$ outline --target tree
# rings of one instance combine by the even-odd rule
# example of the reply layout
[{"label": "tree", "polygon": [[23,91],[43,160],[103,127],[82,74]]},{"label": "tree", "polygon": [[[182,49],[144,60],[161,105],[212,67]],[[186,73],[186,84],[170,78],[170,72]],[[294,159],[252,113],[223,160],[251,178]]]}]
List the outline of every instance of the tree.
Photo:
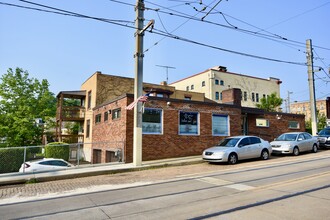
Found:
[{"label": "tree", "polygon": [[[44,79],[40,82],[38,79],[30,78],[28,72],[20,68],[16,68],[15,72],[10,68],[0,79],[0,138],[4,141],[6,146],[26,146],[40,144],[42,140],[43,127],[44,123],[55,117],[56,111],[56,99],[53,93],[49,92],[49,85],[48,81]],[[43,123],[40,124],[37,120],[41,118]]]},{"label": "tree", "polygon": [[277,108],[282,105],[283,99],[282,100],[279,96],[278,98],[276,93],[272,93],[266,98],[261,98],[260,101],[261,102],[260,104],[256,104],[256,107],[262,109],[267,110],[265,111],[273,112],[277,111]]}]

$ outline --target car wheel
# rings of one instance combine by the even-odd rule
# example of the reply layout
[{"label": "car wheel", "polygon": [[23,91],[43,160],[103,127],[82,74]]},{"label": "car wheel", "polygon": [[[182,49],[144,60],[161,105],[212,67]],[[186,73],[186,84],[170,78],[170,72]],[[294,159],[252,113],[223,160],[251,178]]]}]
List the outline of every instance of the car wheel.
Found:
[{"label": "car wheel", "polygon": [[265,160],[269,159],[269,154],[268,150],[264,149],[263,151],[262,149],[261,155],[261,159]]},{"label": "car wheel", "polygon": [[293,156],[298,156],[300,152],[299,153],[299,148],[298,147],[294,147],[293,152]]},{"label": "car wheel", "polygon": [[318,148],[316,144],[314,144],[312,148],[312,152],[315,153],[318,151]]},{"label": "car wheel", "polygon": [[238,158],[236,154],[235,153],[231,153],[228,158],[228,163],[231,164],[236,164],[238,162]]}]

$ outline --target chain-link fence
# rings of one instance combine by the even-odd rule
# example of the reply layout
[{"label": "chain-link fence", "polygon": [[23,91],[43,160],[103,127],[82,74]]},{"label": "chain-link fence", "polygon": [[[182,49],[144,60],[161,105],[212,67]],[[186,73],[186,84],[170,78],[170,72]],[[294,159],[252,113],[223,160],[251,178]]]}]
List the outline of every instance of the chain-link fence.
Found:
[{"label": "chain-link fence", "polygon": [[[19,172],[22,165],[26,162],[35,161],[40,160],[44,158],[56,158],[63,159],[75,166],[80,167],[78,166],[89,164],[96,164],[125,162],[124,147],[124,142],[102,142],[98,143],[84,143],[66,144],[67,148],[63,157],[53,156],[57,154],[48,153],[46,154],[47,149],[47,145],[36,146],[18,147],[12,147],[0,148],[0,174],[3,173]],[[57,146],[54,144],[53,148]]]}]

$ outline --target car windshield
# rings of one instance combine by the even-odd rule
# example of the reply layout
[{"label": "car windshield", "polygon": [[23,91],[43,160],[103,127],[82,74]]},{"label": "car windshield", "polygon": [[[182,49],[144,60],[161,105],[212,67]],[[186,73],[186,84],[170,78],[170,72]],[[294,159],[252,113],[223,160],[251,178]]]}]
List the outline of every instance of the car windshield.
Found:
[{"label": "car windshield", "polygon": [[240,139],[241,138],[228,138],[221,140],[219,144],[216,146],[223,147],[234,147]]},{"label": "car windshield", "polygon": [[330,135],[330,129],[324,129],[320,131],[319,134],[320,135]]},{"label": "car windshield", "polygon": [[295,141],[297,136],[297,134],[283,134],[281,135],[277,138],[275,139],[278,141]]}]

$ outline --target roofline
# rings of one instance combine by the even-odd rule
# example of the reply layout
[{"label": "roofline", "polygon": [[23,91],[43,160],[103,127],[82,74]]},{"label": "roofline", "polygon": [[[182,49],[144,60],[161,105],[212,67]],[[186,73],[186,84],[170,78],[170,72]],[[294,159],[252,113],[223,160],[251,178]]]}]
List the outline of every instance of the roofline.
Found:
[{"label": "roofline", "polygon": [[180,82],[185,80],[196,76],[199,75],[203,74],[209,71],[215,71],[225,73],[231,74],[239,76],[250,77],[248,78],[253,78],[261,80],[270,81],[270,78],[272,78],[276,80],[277,80],[278,83],[282,83],[282,81],[278,78],[273,77],[269,77],[268,79],[257,77],[247,75],[243,74],[236,73],[225,71],[215,69],[215,67],[211,67],[213,68],[210,68],[204,71],[187,77],[182,79],[169,84],[170,85]]}]

